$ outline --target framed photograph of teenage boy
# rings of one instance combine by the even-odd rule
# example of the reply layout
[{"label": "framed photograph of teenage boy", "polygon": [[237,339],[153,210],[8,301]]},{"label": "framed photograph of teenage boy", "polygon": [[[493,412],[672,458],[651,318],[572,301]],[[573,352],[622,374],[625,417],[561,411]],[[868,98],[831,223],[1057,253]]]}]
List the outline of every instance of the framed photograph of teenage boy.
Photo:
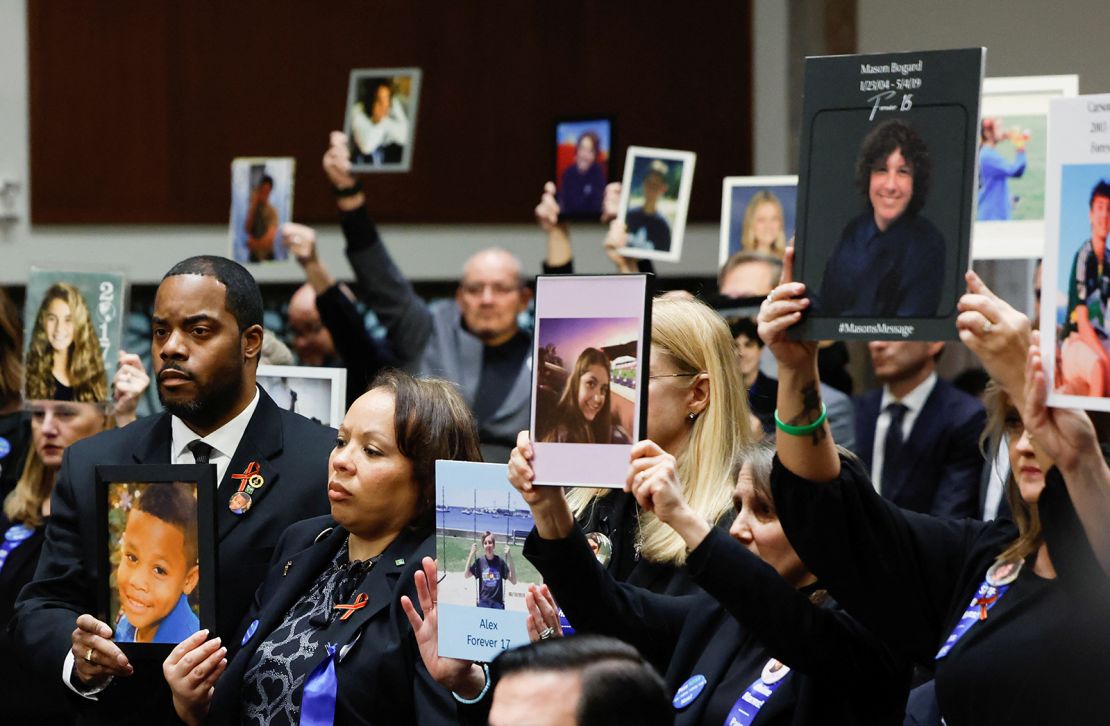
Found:
[{"label": "framed photograph of teenage boy", "polygon": [[77,272],[32,268],[28,277],[24,310],[24,400],[53,400],[108,405],[112,400],[110,377],[115,371],[122,338],[122,315],[126,308],[124,276],[116,272]]},{"label": "framed photograph of teenage boy", "polygon": [[1075,96],[1078,92],[1078,75],[989,78],[984,80],[979,138],[976,219],[973,231],[972,255],[974,259],[1041,258],[1044,252],[1045,229],[1044,224],[1048,104],[1050,99]]},{"label": "framed photograph of teenage boy", "polygon": [[113,640],[128,654],[165,656],[173,646],[202,628],[214,628],[216,619],[215,475],[215,465],[185,465],[96,466],[97,483],[98,587],[99,618],[114,630]]},{"label": "framed photograph of teenage boy", "polygon": [[742,250],[770,254],[781,258],[789,241],[794,237],[796,212],[797,176],[753,176],[749,177],[725,177],[722,186],[722,209],[718,267],[723,266],[732,255]]},{"label": "framed photograph of teenage boy", "polygon": [[534,335],[531,428],[534,453],[535,483],[576,486],[623,487],[632,443],[644,437],[646,422],[647,354],[650,349],[650,275],[540,275],[536,283],[536,331]]},{"label": "framed photograph of teenage boy", "polygon": [[436,465],[436,556],[438,571],[438,608],[439,652],[441,656],[489,661],[502,650],[529,642],[526,624],[525,594],[531,584],[541,584],[543,579],[523,555],[524,541],[535,525],[531,511],[519,493],[508,483],[506,464],[437,460]]},{"label": "framed photograph of teenage boy", "polygon": [[970,263],[970,238],[974,202],[980,90],[986,49],[957,50],[810,58],[806,59],[794,277],[806,284],[810,307],[793,334],[802,339],[899,339],[942,340],[955,338],[956,303],[965,286],[963,276]]},{"label": "framed photograph of teenage boy", "polygon": [[392,68],[388,69],[355,69],[350,74],[344,128],[351,147],[352,171],[364,173],[407,172],[411,167],[422,72],[419,68]]},{"label": "framed photograph of teenage boy", "polygon": [[231,167],[231,190],[230,231],[231,257],[238,262],[245,264],[288,259],[288,253],[284,245],[277,242],[279,227],[292,219],[295,158],[234,158]]},{"label": "framed photograph of teenage boy", "polygon": [[680,258],[696,158],[695,152],[630,146],[626,154],[618,218],[626,225],[628,232],[628,245],[620,250],[622,256],[677,262]]},{"label": "framed photograph of teenage boy", "polygon": [[1042,275],[1040,332],[1042,355],[1046,376],[1051,384],[1048,397],[1049,406],[1110,411],[1110,268],[1106,265],[1108,236],[1110,232],[1110,94],[1050,101],[1046,205],[1046,245]]},{"label": "framed photograph of teenage boy", "polygon": [[557,119],[555,127],[554,173],[561,219],[598,221],[601,216],[605,185],[612,179],[612,151],[615,128],[613,118],[604,116]]},{"label": "framed photograph of teenage boy", "polygon": [[280,408],[298,413],[326,426],[337,427],[342,421],[345,411],[346,380],[347,372],[345,368],[294,366],[258,365],[257,382]]}]

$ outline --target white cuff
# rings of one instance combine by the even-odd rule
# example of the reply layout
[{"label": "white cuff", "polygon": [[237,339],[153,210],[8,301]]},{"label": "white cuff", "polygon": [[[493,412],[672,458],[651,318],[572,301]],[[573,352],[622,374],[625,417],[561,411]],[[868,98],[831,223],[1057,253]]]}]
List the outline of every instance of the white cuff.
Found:
[{"label": "white cuff", "polygon": [[63,664],[63,681],[68,689],[80,696],[93,701],[99,700],[95,696],[111,684],[113,677],[109,676],[107,680],[101,685],[87,688],[83,690],[79,690],[72,682],[72,676],[75,663],[75,658],[71,649],[67,654]]}]

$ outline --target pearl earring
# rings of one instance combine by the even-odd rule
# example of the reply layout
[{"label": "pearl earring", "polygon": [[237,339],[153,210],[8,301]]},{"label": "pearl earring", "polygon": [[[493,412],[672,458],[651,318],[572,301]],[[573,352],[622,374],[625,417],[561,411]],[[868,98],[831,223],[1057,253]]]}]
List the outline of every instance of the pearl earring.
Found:
[{"label": "pearl earring", "polygon": [[693,412],[689,412],[688,417],[688,419],[692,422],[696,420],[697,418],[697,413]]}]

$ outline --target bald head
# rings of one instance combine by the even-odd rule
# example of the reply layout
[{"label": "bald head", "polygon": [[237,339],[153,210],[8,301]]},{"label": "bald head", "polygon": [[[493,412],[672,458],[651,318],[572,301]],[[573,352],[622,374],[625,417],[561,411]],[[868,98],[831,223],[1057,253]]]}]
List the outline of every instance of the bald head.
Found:
[{"label": "bald head", "polygon": [[334,343],[329,331],[323,324],[316,306],[316,291],[307,283],[296,290],[289,302],[288,309],[289,328],[293,335],[293,346],[302,365],[313,366],[323,366],[336,355]]},{"label": "bald head", "polygon": [[522,264],[517,256],[502,248],[492,247],[480,251],[472,255],[463,265],[462,285],[466,285],[467,281],[475,276],[483,276],[494,273],[513,276],[516,286],[524,285]]},{"label": "bald head", "polygon": [[504,249],[491,248],[477,252],[466,261],[456,297],[466,328],[486,345],[497,346],[513,338],[518,331],[517,316],[526,309],[532,293],[524,284],[521,262],[518,258]]}]

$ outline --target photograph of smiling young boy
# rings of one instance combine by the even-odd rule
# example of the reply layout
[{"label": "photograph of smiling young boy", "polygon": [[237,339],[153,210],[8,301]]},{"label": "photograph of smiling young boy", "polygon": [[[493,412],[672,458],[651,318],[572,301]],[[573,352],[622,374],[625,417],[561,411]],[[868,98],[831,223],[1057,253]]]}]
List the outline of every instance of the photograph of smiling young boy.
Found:
[{"label": "photograph of smiling young boy", "polygon": [[794,279],[805,284],[810,307],[792,333],[802,339],[895,339],[942,340],[955,338],[956,304],[965,287],[963,276],[969,265],[976,184],[979,101],[986,49],[966,49],[806,58],[799,160]]},{"label": "photograph of smiling young boy", "polygon": [[608,119],[584,119],[580,120],[565,120],[556,123],[556,142],[555,175],[561,219],[597,219],[601,216],[604,190],[610,176],[612,121]]},{"label": "photograph of smiling young boy", "polygon": [[123,296],[123,276],[113,273],[84,273],[47,270],[32,270],[28,282],[25,309],[25,399],[71,401],[82,403],[104,403],[109,401],[109,370],[114,370],[121,334],[121,311]]},{"label": "photograph of smiling young boy", "polygon": [[110,622],[114,624],[114,640],[121,643],[177,643],[199,630],[199,598],[198,529],[196,485],[182,482],[167,483],[117,483],[109,486],[110,561],[116,566],[110,586]]},{"label": "photograph of smiling young boy", "polygon": [[625,223],[628,233],[627,246],[620,251],[623,256],[677,262],[680,258],[696,156],[693,152],[630,146],[627,150],[618,218]]},{"label": "photograph of smiling young boy", "polygon": [[900,119],[889,119],[874,126],[863,139],[856,164],[855,184],[864,200],[864,210],[847,224],[827,263],[815,306],[823,315],[853,317],[932,317],[937,314],[945,273],[945,240],[935,225],[920,212],[928,196],[931,168],[929,151],[924,140],[908,122]]}]

